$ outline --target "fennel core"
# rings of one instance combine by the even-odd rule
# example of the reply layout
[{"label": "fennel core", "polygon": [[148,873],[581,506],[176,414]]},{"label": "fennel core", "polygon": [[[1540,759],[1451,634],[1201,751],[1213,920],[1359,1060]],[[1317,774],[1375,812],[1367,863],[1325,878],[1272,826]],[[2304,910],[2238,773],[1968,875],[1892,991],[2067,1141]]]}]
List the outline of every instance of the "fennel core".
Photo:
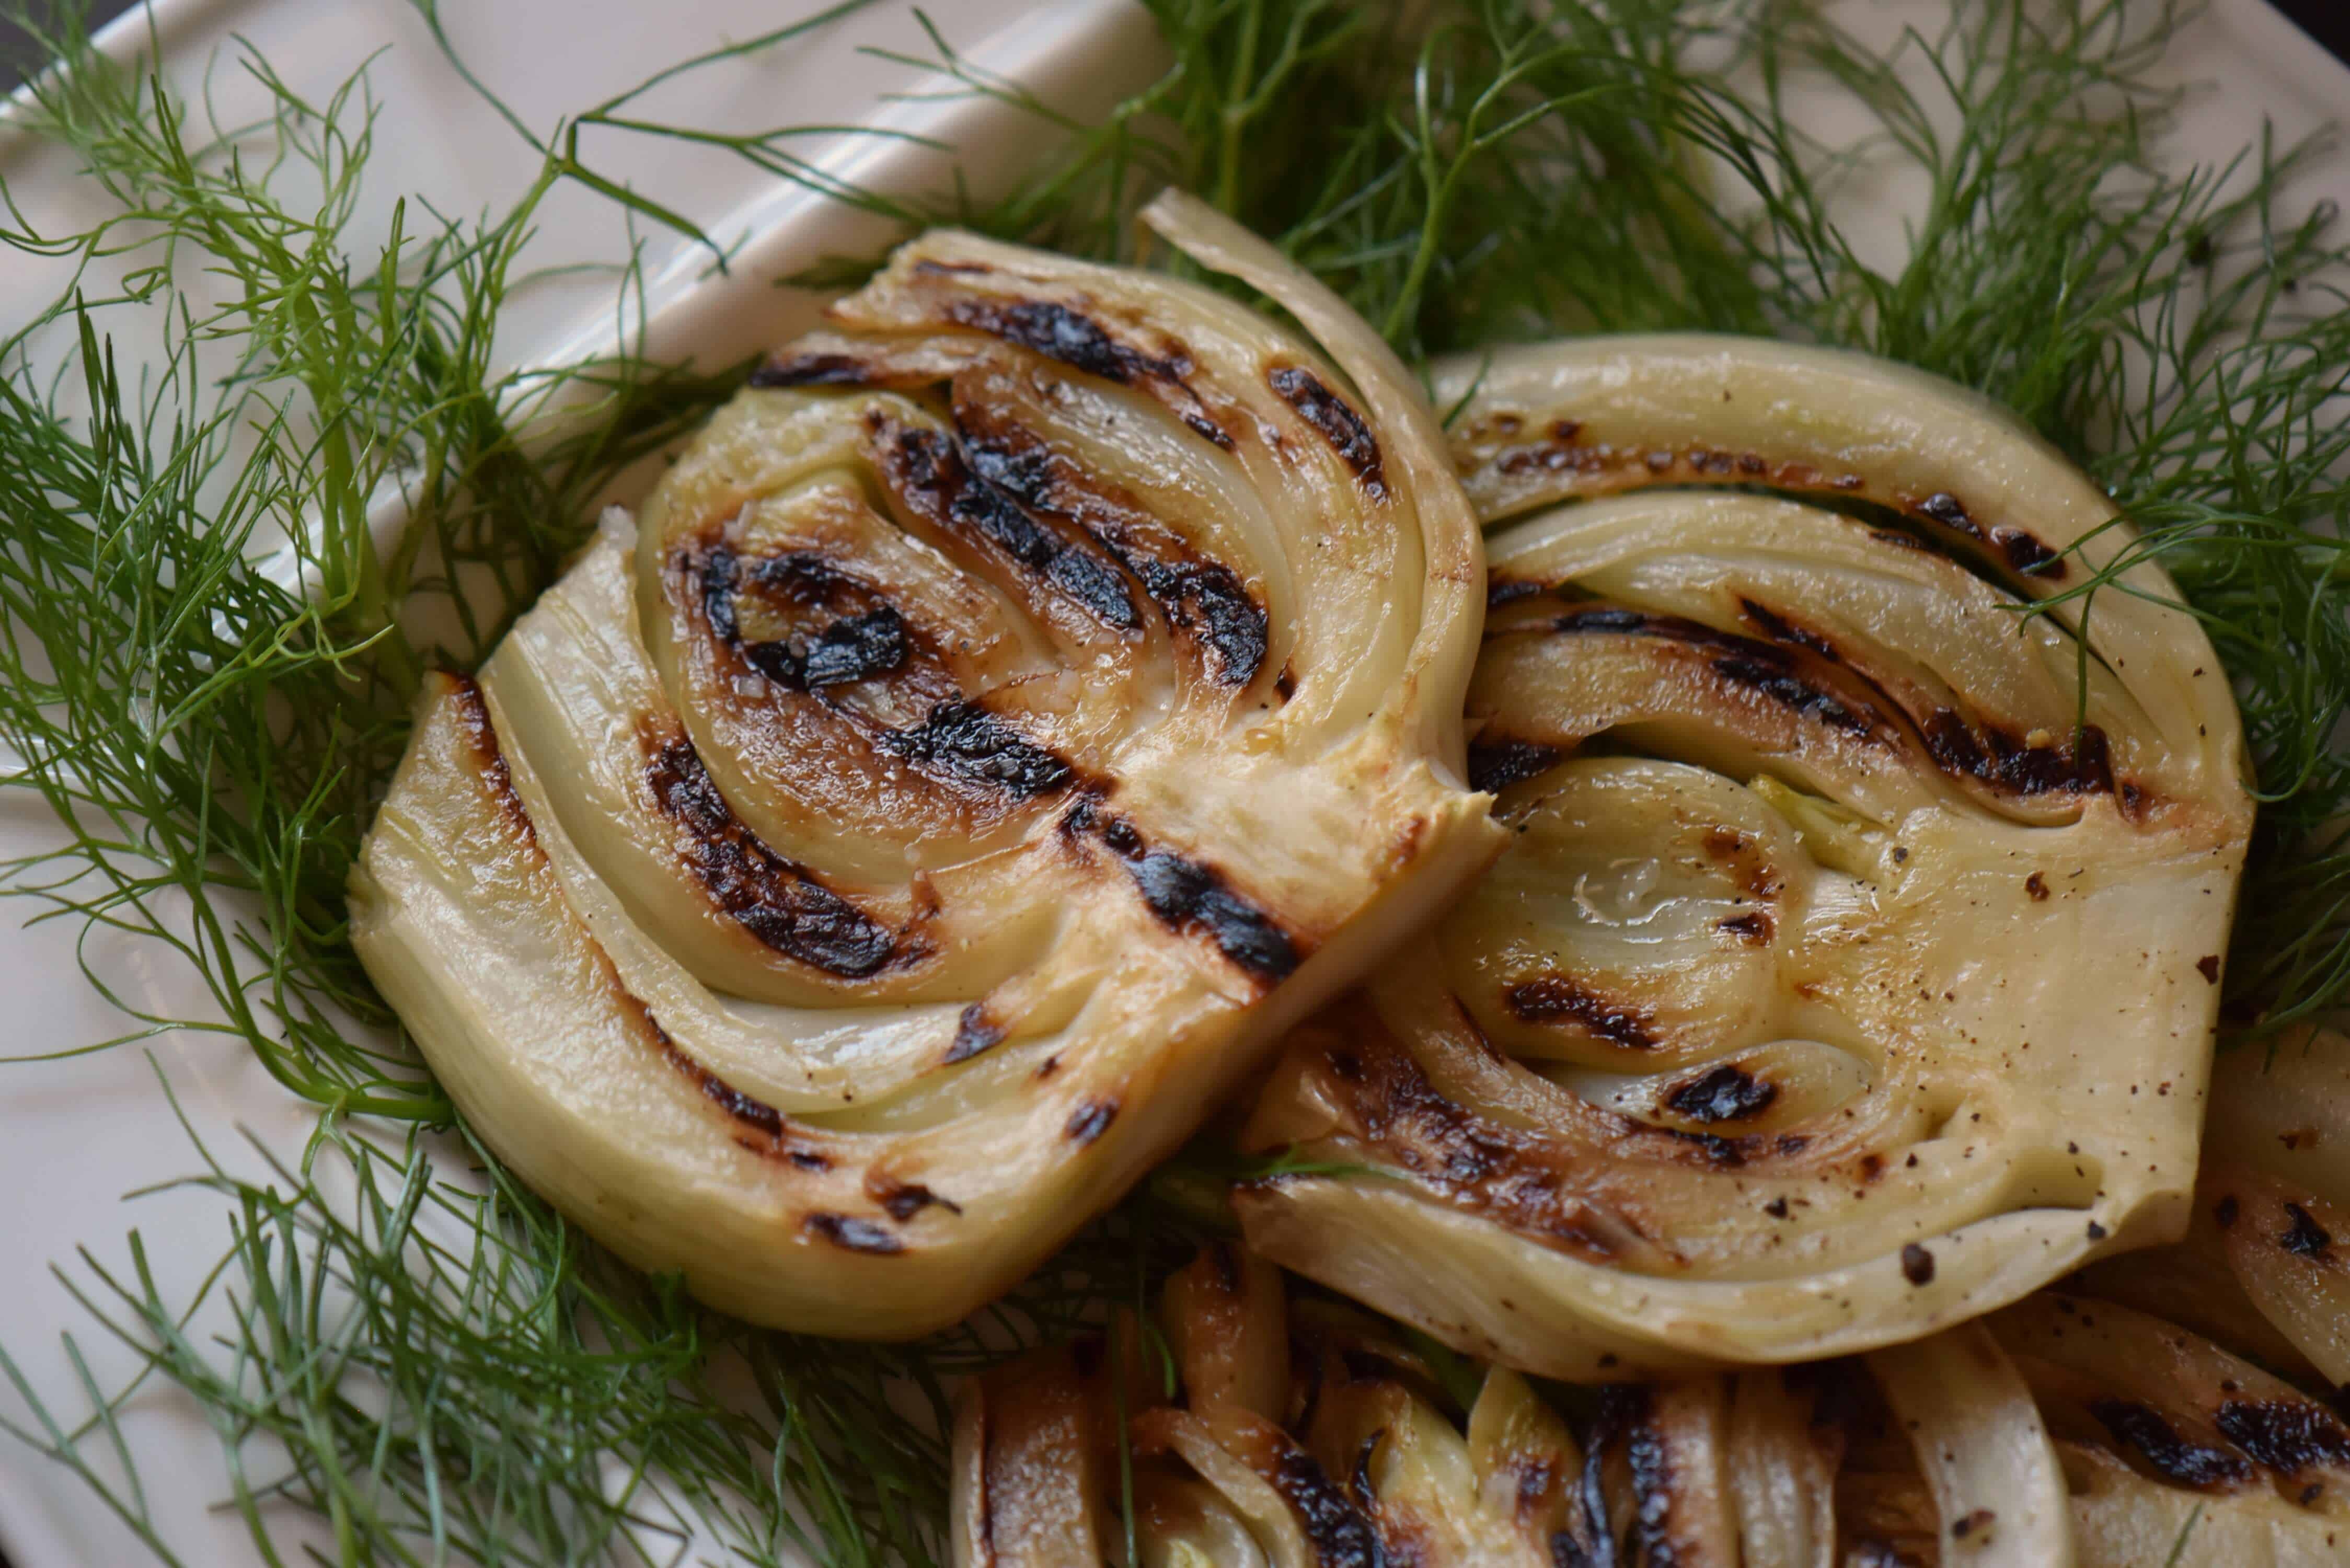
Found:
[{"label": "fennel core", "polygon": [[[2350,371],[2339,241],[2282,192],[2313,148],[2255,147],[2231,171],[2155,171],[2168,99],[2147,78],[2186,13],[2156,4],[1974,5],[1899,50],[1941,63],[1932,88],[1801,4],[1697,9],[1663,1],[1356,7],[1318,0],[1148,0],[1171,50],[1169,71],[998,201],[925,203],[839,187],[774,134],[730,138],[632,118],[628,94],[532,140],[546,167],[516,210],[474,219],[408,202],[384,247],[355,254],[350,223],[377,112],[363,73],[312,99],[248,59],[276,105],[265,127],[224,127],[91,55],[76,5],[26,17],[68,68],[42,81],[36,111],[116,208],[88,234],[32,234],[11,211],[0,244],[76,260],[131,244],[157,260],[120,296],[65,295],[0,348],[0,732],[64,828],[57,852],[10,867],[10,887],[48,913],[161,940],[203,976],[220,1015],[193,1024],[242,1041],[322,1115],[308,1165],[260,1185],[205,1168],[233,1221],[213,1289],[227,1342],[197,1339],[138,1263],[71,1274],[91,1312],[213,1418],[256,1543],[286,1507],[328,1521],[345,1562],[669,1561],[691,1521],[746,1562],[938,1563],[947,1380],[1144,1293],[1187,1252],[1180,1224],[1139,1198],[1039,1274],[985,1325],[902,1349],[814,1344],[743,1329],[616,1267],[460,1139],[444,1099],[389,1029],[344,940],[341,890],[372,797],[405,741],[405,691],[434,659],[470,668],[591,524],[588,506],[614,473],[689,430],[735,386],[732,373],[619,359],[570,373],[591,414],[549,452],[525,446],[532,400],[490,353],[536,201],[576,180],[652,227],[691,223],[600,177],[581,157],[578,126],[697,139],[910,224],[940,219],[1090,256],[1123,255],[1132,208],[1165,182],[1201,191],[1329,281],[1409,357],[1570,330],[1702,327],[1847,344],[1938,371],[2004,400],[2114,490],[2209,629],[2236,682],[2259,767],[2264,818],[2228,977],[2241,1033],[2257,1040],[2350,992],[2350,847],[2307,846],[2350,799],[2334,724],[2350,701],[2338,471],[2350,433],[2324,414]],[[1850,101],[1931,192],[1908,257],[1878,271],[1834,209],[1850,161],[1806,141],[1789,110],[1798,79]],[[24,1437],[75,1469],[169,1563],[138,1480],[109,1475],[123,1391],[89,1384],[89,1415],[41,1414]],[[317,516],[315,597],[294,592],[252,560],[300,517]],[[113,322],[167,334],[158,379],[129,387],[111,367]],[[937,28],[926,65],[1049,120],[1054,111],[962,58]],[[388,557],[365,547],[369,498],[405,481],[412,526]],[[94,412],[78,420],[25,353],[44,328],[69,334],[66,375]],[[205,304],[162,259],[227,268],[229,303]],[[428,606],[454,623],[435,649],[405,640]],[[272,146],[275,159],[224,159],[231,132]],[[642,305],[633,259],[619,272],[623,317]],[[787,41],[798,23],[679,67]],[[123,1042],[184,1025],[132,1013]],[[327,1201],[335,1167],[358,1185],[357,1206]]]}]

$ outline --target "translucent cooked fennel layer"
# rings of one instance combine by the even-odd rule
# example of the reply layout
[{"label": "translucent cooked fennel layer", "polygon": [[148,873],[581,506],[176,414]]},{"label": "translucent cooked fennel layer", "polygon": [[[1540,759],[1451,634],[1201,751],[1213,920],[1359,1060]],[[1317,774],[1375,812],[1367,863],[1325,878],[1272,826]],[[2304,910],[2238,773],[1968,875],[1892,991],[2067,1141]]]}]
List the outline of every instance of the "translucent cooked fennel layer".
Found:
[{"label": "translucent cooked fennel layer", "polygon": [[2178,1325],[2091,1296],[2042,1292],[1998,1315],[1855,1359],[1593,1388],[1540,1387],[1515,1372],[1451,1358],[1347,1306],[1288,1285],[1280,1272],[1236,1245],[1216,1244],[1170,1280],[1150,1324],[1122,1316],[1101,1336],[1028,1355],[967,1386],[955,1424],[952,1548],[957,1567],[1350,1568],[1408,1562],[1424,1568],[1538,1568],[1617,1563],[1791,1568],[1899,1563],[2003,1568],[2305,1568],[2340,1561],[2350,1526],[2350,1428],[2322,1401]]},{"label": "translucent cooked fennel layer", "polygon": [[[2212,649],[2095,486],[1990,404],[1914,371],[1841,353],[1726,337],[1582,339],[1442,368],[1435,384],[1468,489],[1492,521],[1490,610],[1470,701],[1471,778],[1495,791],[1511,847],[1403,963],[1294,1036],[1243,1136],[1310,1168],[1245,1185],[1237,1199],[1251,1242],[1273,1259],[1479,1355],[1562,1377],[1623,1377],[1716,1362],[1787,1362],[1898,1343],[2005,1304],[2102,1253],[2177,1237],[2193,1183],[2224,950],[2251,815],[2234,704]],[[2064,595],[2108,568],[2117,575],[2090,601]]]},{"label": "translucent cooked fennel layer", "polygon": [[1375,334],[1271,249],[1187,198],[1170,196],[1149,220],[1192,259],[1264,291],[1321,346],[1197,286],[939,232],[907,245],[818,332],[775,353],[660,483],[633,531],[611,528],[516,626],[478,677],[436,683],[353,880],[354,942],[473,1127],[536,1189],[624,1256],[753,1321],[846,1336],[908,1336],[955,1321],[1009,1285],[1180,1142],[1288,1023],[1345,985],[1492,857],[1499,836],[1462,777],[1461,712],[1479,620],[1483,564],[1475,524],[1418,391]]}]

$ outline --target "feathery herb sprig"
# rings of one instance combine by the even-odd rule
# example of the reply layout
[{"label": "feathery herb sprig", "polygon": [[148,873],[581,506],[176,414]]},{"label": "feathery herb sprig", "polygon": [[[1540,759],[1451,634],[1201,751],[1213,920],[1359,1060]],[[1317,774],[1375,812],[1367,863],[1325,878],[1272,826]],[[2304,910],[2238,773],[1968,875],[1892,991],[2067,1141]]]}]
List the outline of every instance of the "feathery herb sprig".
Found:
[{"label": "feathery herb sprig", "polygon": [[[823,1344],[737,1325],[614,1263],[472,1145],[350,957],[341,893],[371,799],[405,740],[405,697],[428,660],[471,665],[548,579],[618,473],[684,431],[733,389],[732,373],[617,359],[526,378],[502,369],[491,346],[539,200],[565,182],[602,192],[627,216],[702,239],[689,220],[598,175],[581,153],[581,130],[683,138],[911,225],[941,218],[1085,254],[1130,259],[1133,208],[1161,182],[1188,184],[1285,245],[1412,355],[1565,331],[1705,327],[1848,344],[1943,373],[2001,399],[2110,484],[2212,635],[2241,693],[2266,805],[2230,990],[2249,1033],[2332,1007],[2350,990],[2350,848],[2324,838],[2350,798],[2334,722],[2350,702],[2338,399],[2350,361],[2340,242],[2286,196],[2305,149],[2255,148],[2230,169],[2165,171],[2158,145],[2173,101],[2148,75],[2186,15],[2155,0],[1973,0],[1940,33],[1872,53],[1798,0],[1690,6],[1672,0],[1147,0],[1170,49],[1167,71],[1097,125],[1076,124],[930,36],[948,90],[988,95],[1035,117],[1064,147],[1017,189],[988,201],[845,188],[791,147],[803,127],[735,137],[639,119],[625,94],[544,135],[506,116],[545,161],[540,178],[505,215],[454,221],[411,199],[382,247],[356,254],[349,224],[374,120],[363,71],[316,104],[249,58],[275,109],[261,126],[219,127],[90,52],[74,4],[44,10],[35,29],[64,66],[36,90],[36,119],[81,158],[119,213],[86,234],[35,234],[9,205],[0,246],[57,257],[144,256],[120,296],[63,295],[0,354],[0,734],[65,831],[57,851],[8,868],[8,886],[62,917],[162,942],[195,967],[220,1012],[193,1024],[240,1038],[322,1116],[306,1160],[255,1183],[210,1160],[197,1179],[228,1207],[232,1242],[201,1302],[164,1298],[139,1262],[73,1275],[89,1310],[213,1418],[259,1549],[286,1505],[328,1521],[346,1563],[668,1561],[691,1521],[704,1546],[748,1562],[937,1563],[950,1381],[1011,1349],[1136,1307],[1214,1213],[1212,1181],[1169,1172],[966,1330],[900,1349]],[[165,1562],[139,1487],[101,1474],[122,1397],[84,1379],[92,1414],[19,1432],[99,1490]],[[1929,193],[1904,257],[1888,272],[1839,204],[1851,179],[1906,168]],[[1807,139],[1799,105],[1821,92],[1865,112],[1879,133],[1856,150]],[[114,371],[109,322],[164,332],[163,368],[135,387]],[[397,488],[411,522],[388,556],[368,547],[369,510]],[[197,266],[227,268],[228,303],[186,286]],[[306,550],[299,575],[258,563],[286,537]],[[633,250],[619,271],[623,315],[638,298]],[[131,1039],[189,1024],[135,1013]],[[688,66],[786,40],[790,26]]]}]

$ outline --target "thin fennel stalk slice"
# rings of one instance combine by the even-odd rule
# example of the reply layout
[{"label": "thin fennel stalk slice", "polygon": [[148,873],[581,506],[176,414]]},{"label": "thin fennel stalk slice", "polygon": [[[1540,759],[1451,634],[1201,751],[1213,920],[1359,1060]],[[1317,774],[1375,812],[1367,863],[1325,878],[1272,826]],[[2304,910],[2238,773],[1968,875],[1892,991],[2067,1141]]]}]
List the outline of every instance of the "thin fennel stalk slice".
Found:
[{"label": "thin fennel stalk slice", "polygon": [[[2095,486],[1991,405],[1911,370],[1854,356],[1746,339],[1636,336],[1520,349],[1440,368],[1435,385],[1471,493],[1496,521],[1485,649],[1471,694],[1472,777],[1495,791],[1511,846],[1422,946],[1343,1007],[1295,1033],[1242,1140],[1329,1169],[1245,1182],[1235,1196],[1252,1246],[1465,1351],[1557,1377],[1625,1377],[1722,1361],[1788,1362],[1896,1344],[2006,1303],[2103,1252],[2175,1239],[2186,1225],[2229,925],[2251,816],[2233,703],[2210,648],[2151,563],[2131,564],[2086,614],[2063,587],[2126,550],[2129,532]],[[1723,488],[1710,483],[1869,504],[1869,515]]]},{"label": "thin fennel stalk slice", "polygon": [[1337,365],[1244,307],[1193,285],[940,232],[908,245],[819,332],[778,350],[662,479],[635,530],[608,529],[470,681],[437,680],[353,881],[354,943],[474,1129],[532,1186],[625,1257],[752,1321],[853,1338],[906,1337],[951,1324],[1009,1287],[1186,1137],[1290,1023],[1349,982],[1491,857],[1499,836],[1463,778],[1460,711],[1481,611],[1480,540],[1429,414],[1385,345],[1270,248],[1187,197],[1168,195],[1147,216],[1201,264],[1248,279],[1317,334]]},{"label": "thin fennel stalk slice", "polygon": [[2074,1562],[2063,1471],[2032,1393],[2008,1355],[1976,1324],[1855,1361],[1593,1388],[1544,1387],[1509,1369],[1462,1360],[1352,1308],[1302,1290],[1253,1251],[1219,1241],[1170,1277],[1150,1316],[1123,1310],[1103,1331],[994,1368],[964,1387],[954,1428],[954,1551],[957,1568],[1094,1568],[1137,1563],[1200,1568],[1355,1568],[1409,1562],[1425,1568],[1555,1568],[1619,1563],[1702,1568],[1835,1568],[1838,1564],[1930,1561],[1999,1568],[2065,1568]]}]

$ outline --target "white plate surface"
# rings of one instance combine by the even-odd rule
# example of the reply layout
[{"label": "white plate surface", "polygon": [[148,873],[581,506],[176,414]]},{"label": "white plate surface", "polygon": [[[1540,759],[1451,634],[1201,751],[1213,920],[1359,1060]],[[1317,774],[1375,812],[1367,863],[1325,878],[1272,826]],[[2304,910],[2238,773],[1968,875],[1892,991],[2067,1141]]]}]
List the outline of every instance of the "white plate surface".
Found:
[{"label": "white plate surface", "polygon": [[[188,1172],[194,1160],[138,1049],[66,1063],[0,1067],[0,1335],[55,1408],[79,1410],[57,1335],[79,1335],[103,1384],[130,1368],[45,1271],[85,1245],[110,1266],[124,1260],[124,1232],[139,1227],[167,1290],[188,1287],[225,1242],[224,1215],[213,1199],[178,1194],[122,1205],[120,1193]],[[536,157],[452,76],[405,0],[156,0],[156,26],[170,76],[193,88],[241,34],[306,93],[328,89],[380,47],[370,78],[382,109],[359,244],[371,244],[399,193],[426,192],[445,211],[501,207],[536,172]],[[826,254],[869,249],[880,231],[725,159],[613,139],[600,165],[689,213],[722,238],[751,237],[730,277],[710,276],[702,257],[663,237],[650,246],[654,353],[728,362],[793,330],[809,306],[771,281]],[[891,1],[785,49],[675,84],[644,106],[647,116],[737,130],[791,123],[889,120],[944,135],[984,183],[1036,153],[1039,127],[985,105],[882,104],[882,94],[940,84],[857,52],[871,42],[922,52],[910,5]],[[444,6],[464,56],[534,129],[615,91],[681,55],[771,29],[808,6],[758,0],[489,0]],[[2350,74],[2257,0],[2223,0],[2170,55],[2195,90],[2170,156],[2178,162],[2221,158],[2257,137],[2265,114],[2286,140],[2350,115]],[[1131,0],[944,0],[931,10],[957,45],[1075,112],[1098,109],[1147,77],[1157,56],[1148,22]],[[238,1521],[212,1509],[227,1490],[217,1443],[192,1407],[159,1389],[140,1398],[126,1423],[161,1529],[184,1563],[232,1568],[257,1561]],[[0,1055],[47,1050],[105,1037],[123,1027],[76,972],[76,932],[62,923],[19,930],[0,905]],[[88,1568],[142,1560],[130,1534],[59,1471],[0,1438],[0,1543],[21,1568]],[[296,1147],[311,1120],[233,1044],[213,1036],[172,1036],[149,1046],[206,1141],[226,1153],[244,1128],[279,1149]],[[609,328],[608,286],[578,280],[539,289],[508,317],[501,353],[517,364],[563,358],[594,345]],[[78,228],[91,200],[58,155],[0,127],[0,170],[37,225]],[[180,1017],[201,1011],[203,998],[168,956],[99,940],[84,954],[141,1008]],[[625,240],[608,205],[570,191],[546,210],[536,264],[614,259]],[[945,159],[864,142],[827,154],[869,183],[939,190]],[[58,272],[11,254],[0,267],[0,329],[25,318],[53,295]],[[36,803],[0,792],[0,860],[55,843],[55,831]],[[1874,36],[1936,10],[1921,0],[1852,0],[1846,19]],[[2335,156],[2294,197],[2350,203],[2350,157]],[[135,12],[106,41],[119,53],[144,48],[146,25]],[[14,1395],[0,1389],[0,1416],[23,1417]]]}]

